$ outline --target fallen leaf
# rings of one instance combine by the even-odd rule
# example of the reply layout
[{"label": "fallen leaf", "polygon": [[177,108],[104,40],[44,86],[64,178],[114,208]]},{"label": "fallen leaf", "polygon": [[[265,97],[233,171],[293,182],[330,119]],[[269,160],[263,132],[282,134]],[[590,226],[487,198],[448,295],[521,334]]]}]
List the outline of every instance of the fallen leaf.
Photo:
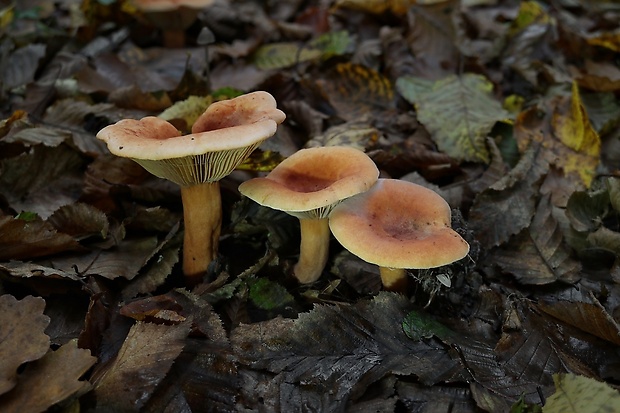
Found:
[{"label": "fallen leaf", "polygon": [[316,81],[318,87],[322,94],[336,110],[338,116],[346,120],[359,120],[363,118],[369,119],[376,117],[380,119],[385,116],[385,112],[393,109],[394,105],[393,99],[394,95],[390,80],[378,72],[365,66],[349,63],[340,63],[327,73],[325,77]]},{"label": "fallen leaf", "polygon": [[13,388],[17,383],[17,371],[21,364],[41,358],[47,353],[50,343],[50,339],[44,332],[50,320],[43,312],[46,302],[41,298],[28,296],[19,301],[13,296],[7,294],[0,296],[0,355],[0,394],[4,394]]},{"label": "fallen leaf", "polygon": [[548,398],[543,408],[543,413],[598,413],[620,411],[620,395],[617,390],[602,382],[587,377],[571,374],[556,374],[553,379],[557,390],[552,396]]},{"label": "fallen leaf", "polygon": [[550,197],[546,196],[539,201],[531,224],[504,246],[492,252],[489,261],[499,265],[504,271],[513,275],[519,282],[526,284],[545,285],[556,281],[575,282],[580,278],[581,263],[572,257],[572,252],[569,246],[565,243],[562,230],[552,212],[553,207],[550,202]]},{"label": "fallen leaf", "polygon": [[[550,164],[554,165],[563,170],[566,176],[575,175],[576,185],[580,183],[586,187],[590,185],[595,175],[596,169],[600,161],[600,153],[601,143],[598,135],[590,123],[580,98],[579,90],[573,81],[570,97],[560,96],[553,98],[545,104],[543,108],[531,108],[518,115],[515,124],[515,134],[520,150],[523,151],[532,142],[540,143]],[[541,117],[541,110],[544,110]]]},{"label": "fallen leaf", "polygon": [[493,85],[485,77],[475,74],[465,74],[461,76],[453,75],[435,82],[413,77],[404,77],[397,80],[397,89],[410,103],[414,104],[419,121],[424,125],[429,132],[441,151],[460,161],[471,161],[488,163],[490,159],[485,140],[491,129],[497,122],[508,119],[510,115],[492,95]]},{"label": "fallen leaf", "polygon": [[31,220],[25,220],[8,216],[0,216],[0,260],[17,260],[29,258],[41,257],[62,252],[75,251],[84,251],[83,247],[72,237],[69,235],[57,232],[53,226],[37,217]]},{"label": "fallen leaf", "polygon": [[0,403],[4,412],[10,413],[33,412],[42,412],[62,401],[79,392],[83,392],[91,387],[89,382],[80,379],[95,363],[97,359],[91,355],[89,350],[77,348],[77,340],[72,340],[54,351],[50,351],[42,358],[29,364],[23,373],[18,376],[19,384],[14,390],[0,397]]},{"label": "fallen leaf", "polygon": [[191,323],[187,322],[171,326],[137,322],[131,329],[114,361],[103,371],[94,384],[94,390],[97,400],[97,409],[112,411],[138,411],[148,400],[157,386],[165,377],[172,365],[183,349]]}]

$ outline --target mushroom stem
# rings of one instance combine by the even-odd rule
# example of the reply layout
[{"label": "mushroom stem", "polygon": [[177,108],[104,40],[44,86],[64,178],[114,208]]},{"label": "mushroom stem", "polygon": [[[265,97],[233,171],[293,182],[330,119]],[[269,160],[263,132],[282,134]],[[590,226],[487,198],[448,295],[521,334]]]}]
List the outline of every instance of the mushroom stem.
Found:
[{"label": "mushroom stem", "polygon": [[187,281],[191,285],[197,284],[206,273],[209,264],[216,257],[221,227],[222,212],[219,182],[208,182],[181,188],[184,216],[183,271]]},{"label": "mushroom stem", "polygon": [[312,219],[303,217],[300,221],[301,238],[299,262],[294,266],[294,274],[300,283],[306,284],[316,281],[320,276],[326,264],[328,258],[329,248],[330,231],[327,218]]},{"label": "mushroom stem", "polygon": [[405,269],[401,268],[394,268],[384,267],[380,266],[380,275],[382,283],[384,290],[394,292],[405,293],[407,289],[408,283],[408,277]]},{"label": "mushroom stem", "polygon": [[163,41],[164,47],[169,48],[181,48],[185,46],[185,29],[168,29],[162,31]]}]

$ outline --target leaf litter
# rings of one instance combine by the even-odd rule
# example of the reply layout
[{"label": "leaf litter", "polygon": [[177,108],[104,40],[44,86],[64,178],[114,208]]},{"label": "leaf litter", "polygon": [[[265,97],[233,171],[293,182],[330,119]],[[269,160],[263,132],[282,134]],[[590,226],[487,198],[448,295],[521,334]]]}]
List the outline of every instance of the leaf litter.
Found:
[{"label": "leaf litter", "polygon": [[[456,411],[460,412],[603,411],[618,406],[620,319],[618,126],[620,122],[618,73],[612,62],[620,49],[617,26],[620,10],[614,3],[561,2],[347,1],[273,3],[217,1],[206,7],[187,31],[184,48],[163,48],[161,35],[126,0],[58,2],[15,2],[0,10],[0,112],[0,406],[2,411],[299,411]],[[414,281],[405,295],[382,292],[378,269],[356,258],[334,241],[323,277],[311,285],[299,285],[290,274],[298,256],[299,230],[296,219],[243,200],[236,188],[244,180],[265,173],[301,147],[348,145],[367,152],[385,177],[412,181],[438,191],[453,207],[453,226],[472,246],[464,261],[438,269],[409,271]],[[288,116],[275,136],[221,184],[224,216],[219,252],[202,283],[188,290],[179,265],[184,232],[179,188],[151,176],[131,161],[113,157],[94,136],[102,128],[121,119],[160,115],[185,132],[209,103],[255,90],[270,91]],[[214,41],[202,42],[206,28]]]}]

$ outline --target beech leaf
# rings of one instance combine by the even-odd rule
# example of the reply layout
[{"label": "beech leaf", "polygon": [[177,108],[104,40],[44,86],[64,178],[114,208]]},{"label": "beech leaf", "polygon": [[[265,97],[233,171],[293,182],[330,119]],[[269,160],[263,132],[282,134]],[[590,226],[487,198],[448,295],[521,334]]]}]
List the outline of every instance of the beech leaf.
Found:
[{"label": "beech leaf", "polygon": [[367,387],[387,374],[416,374],[421,382],[429,385],[448,378],[460,369],[458,363],[447,355],[445,348],[432,342],[410,340],[403,331],[401,323],[407,313],[408,302],[404,297],[387,293],[382,293],[370,301],[362,301],[352,306],[317,306],[312,312],[300,314],[297,320],[274,319],[266,322],[243,325],[233,330],[231,340],[236,353],[242,362],[253,369],[266,370],[273,373],[273,377],[265,378],[266,382],[259,386],[259,394],[264,400],[265,405],[279,404],[278,411],[292,411],[300,400],[315,399],[324,411],[343,410],[347,402],[363,393]]},{"label": "beech leaf", "polygon": [[19,301],[9,294],[0,296],[0,355],[0,394],[5,393],[15,386],[17,377],[17,369],[22,363],[38,359],[47,353],[50,343],[50,339],[44,332],[50,320],[43,312],[46,302],[41,298],[28,296]]},{"label": "beech leaf", "polygon": [[174,362],[183,349],[186,337],[189,332],[191,321],[171,326],[137,322],[130,330],[116,358],[95,385],[95,394],[97,398],[97,408],[109,411],[137,411],[146,403],[159,383],[163,380]]},{"label": "beech leaf", "polygon": [[80,250],[83,248],[71,236],[62,233],[58,233],[52,225],[38,218],[29,221],[7,216],[0,216],[0,260],[15,260],[45,256],[61,252]]},{"label": "beech leaf", "polygon": [[461,76],[453,75],[435,82],[413,77],[402,77],[397,80],[396,87],[403,97],[415,106],[419,120],[429,132],[441,151],[460,161],[489,162],[490,158],[485,140],[494,125],[498,122],[509,118],[509,113],[503,109],[501,103],[492,96],[493,84],[482,76],[474,74],[465,74]]},{"label": "beech leaf", "polygon": [[512,274],[520,283],[540,285],[551,283],[558,280],[573,282],[578,279],[581,266],[571,255],[572,251],[564,241],[562,230],[552,213],[552,207],[549,195],[539,201],[531,225],[512,240],[505,246],[495,251],[492,255],[491,261],[496,263],[505,271]]}]

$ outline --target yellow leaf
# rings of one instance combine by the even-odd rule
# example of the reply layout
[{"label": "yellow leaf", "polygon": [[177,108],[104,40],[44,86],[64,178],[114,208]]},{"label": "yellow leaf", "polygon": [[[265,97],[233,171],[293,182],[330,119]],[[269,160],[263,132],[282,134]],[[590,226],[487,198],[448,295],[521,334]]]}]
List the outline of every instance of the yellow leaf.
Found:
[{"label": "yellow leaf", "polygon": [[620,30],[614,30],[616,31],[604,32],[600,32],[586,38],[586,40],[590,45],[603,47],[616,52],[620,52]]},{"label": "yellow leaf", "polygon": [[268,172],[275,168],[284,158],[279,152],[267,150],[264,151],[257,149],[235,169],[242,170],[260,172]]},{"label": "yellow leaf", "polygon": [[541,4],[535,1],[522,1],[520,7],[519,12],[516,19],[512,23],[510,31],[512,35],[513,35],[527,27],[533,24],[544,24],[549,23],[550,20],[549,16]]},{"label": "yellow leaf", "polygon": [[556,138],[576,154],[573,156],[567,156],[559,161],[562,167],[566,173],[574,172],[578,173],[585,185],[589,186],[595,174],[595,169],[599,162],[601,144],[599,136],[592,126],[590,122],[581,100],[577,84],[573,82],[570,100],[557,106],[552,116],[552,124],[553,132]]},{"label": "yellow leaf", "polygon": [[341,63],[336,66],[334,70],[330,71],[324,79],[317,80],[318,86],[325,97],[336,110],[339,116],[346,120],[359,120],[364,116],[384,117],[386,111],[392,109],[394,93],[392,85],[389,79],[378,72],[365,66],[349,63]]},{"label": "yellow leaf", "polygon": [[600,161],[600,150],[601,144],[599,136],[592,126],[582,103],[577,86],[573,82],[571,95],[555,97],[544,103],[541,108],[535,107],[520,113],[515,123],[515,133],[520,151],[522,152],[533,142],[539,143],[548,162],[563,170],[564,174],[568,176],[574,175],[584,186],[589,187],[595,175],[597,167]]}]

